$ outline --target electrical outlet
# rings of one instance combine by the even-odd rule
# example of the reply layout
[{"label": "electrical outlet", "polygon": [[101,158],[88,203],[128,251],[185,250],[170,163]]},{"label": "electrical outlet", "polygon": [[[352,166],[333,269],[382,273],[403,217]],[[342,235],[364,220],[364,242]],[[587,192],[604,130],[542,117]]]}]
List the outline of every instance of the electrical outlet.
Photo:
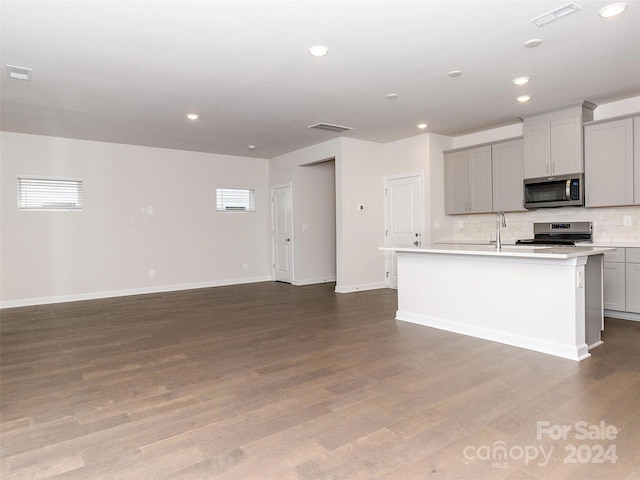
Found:
[{"label": "electrical outlet", "polygon": [[624,216],[623,217],[623,226],[628,227],[632,226],[632,219],[630,215],[626,215]]},{"label": "electrical outlet", "polygon": [[156,271],[154,269],[150,269],[152,270],[149,270],[149,278],[155,278],[156,274]]},{"label": "electrical outlet", "polygon": [[457,228],[462,229],[464,224],[463,220],[458,220],[457,223]]},{"label": "electrical outlet", "polygon": [[248,265],[247,263],[243,263],[242,267],[244,271],[247,271],[248,269]]}]

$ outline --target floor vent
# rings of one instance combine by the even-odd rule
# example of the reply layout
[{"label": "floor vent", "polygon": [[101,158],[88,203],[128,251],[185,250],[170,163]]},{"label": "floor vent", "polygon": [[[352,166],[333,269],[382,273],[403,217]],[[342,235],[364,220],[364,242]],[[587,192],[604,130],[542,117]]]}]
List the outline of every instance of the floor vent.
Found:
[{"label": "floor vent", "polygon": [[330,131],[335,132],[343,132],[348,131],[354,129],[351,127],[349,127],[338,125],[326,123],[318,123],[307,127],[309,128],[313,128],[317,129]]}]

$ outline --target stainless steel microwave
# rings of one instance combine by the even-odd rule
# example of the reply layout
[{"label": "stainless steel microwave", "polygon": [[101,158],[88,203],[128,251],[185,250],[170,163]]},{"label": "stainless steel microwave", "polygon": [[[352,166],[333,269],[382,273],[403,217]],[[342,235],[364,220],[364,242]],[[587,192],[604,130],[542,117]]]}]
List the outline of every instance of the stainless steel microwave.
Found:
[{"label": "stainless steel microwave", "polygon": [[528,209],[534,209],[547,207],[580,206],[584,205],[584,174],[572,174],[570,175],[561,175],[550,177],[544,177],[524,180],[524,207]]}]

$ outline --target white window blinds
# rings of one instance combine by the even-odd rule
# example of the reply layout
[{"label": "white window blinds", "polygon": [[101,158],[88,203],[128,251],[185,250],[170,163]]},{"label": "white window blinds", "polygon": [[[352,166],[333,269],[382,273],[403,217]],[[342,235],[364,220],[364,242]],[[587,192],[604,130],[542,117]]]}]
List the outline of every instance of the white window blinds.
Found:
[{"label": "white window blinds", "polygon": [[255,189],[237,188],[217,188],[217,211],[255,211]]},{"label": "white window blinds", "polygon": [[82,210],[82,181],[71,179],[57,179],[22,177],[18,177],[18,208],[21,210]]}]

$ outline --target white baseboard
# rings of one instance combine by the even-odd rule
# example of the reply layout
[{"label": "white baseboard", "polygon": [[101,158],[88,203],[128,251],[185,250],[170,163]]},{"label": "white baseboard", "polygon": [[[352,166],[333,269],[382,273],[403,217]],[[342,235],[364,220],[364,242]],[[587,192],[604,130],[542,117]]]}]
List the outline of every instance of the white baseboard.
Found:
[{"label": "white baseboard", "polygon": [[556,343],[530,337],[522,336],[509,333],[461,323],[444,319],[427,316],[398,310],[396,313],[396,319],[465,335],[536,351],[576,361],[589,357],[588,348],[586,344],[575,346]]},{"label": "white baseboard", "polygon": [[373,290],[378,289],[387,288],[384,282],[381,283],[365,284],[346,286],[340,286],[336,285],[335,292],[338,293],[351,293],[360,291]]},{"label": "white baseboard", "polygon": [[324,277],[312,279],[297,280],[294,280],[293,285],[299,286],[310,285],[325,283],[331,283],[336,282],[336,277],[334,276],[332,277]]},{"label": "white baseboard", "polygon": [[636,321],[640,322],[640,314],[629,312],[624,312],[604,309],[604,316],[614,318],[627,320]]},{"label": "white baseboard", "polygon": [[258,277],[235,279],[231,279],[218,281],[148,287],[120,290],[96,292],[92,292],[83,294],[67,295],[49,297],[31,298],[0,302],[0,309],[50,304],[99,299],[135,295],[176,291],[215,287],[253,283],[268,281],[272,280],[270,276]]}]

